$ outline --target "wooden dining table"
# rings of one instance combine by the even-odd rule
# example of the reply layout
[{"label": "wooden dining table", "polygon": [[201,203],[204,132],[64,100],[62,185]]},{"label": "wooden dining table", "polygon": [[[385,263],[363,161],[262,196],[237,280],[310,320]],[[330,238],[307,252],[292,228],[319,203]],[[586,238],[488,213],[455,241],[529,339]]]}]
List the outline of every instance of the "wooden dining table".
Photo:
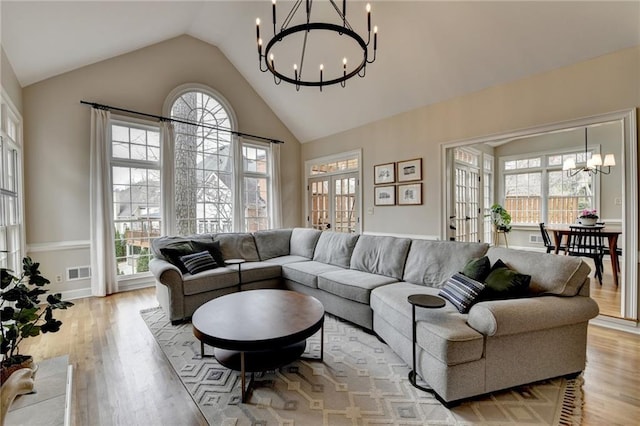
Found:
[{"label": "wooden dining table", "polygon": [[566,236],[566,242],[565,246],[568,246],[570,236],[573,228],[581,227],[582,228],[594,230],[594,234],[597,233],[608,240],[609,252],[611,260],[612,272],[614,283],[618,287],[618,273],[619,263],[617,253],[617,241],[622,232],[621,230],[617,229],[608,228],[604,226],[591,226],[571,225],[571,227],[551,227],[547,228],[547,232],[552,232],[555,246],[555,254],[558,254],[562,239],[562,238]]}]

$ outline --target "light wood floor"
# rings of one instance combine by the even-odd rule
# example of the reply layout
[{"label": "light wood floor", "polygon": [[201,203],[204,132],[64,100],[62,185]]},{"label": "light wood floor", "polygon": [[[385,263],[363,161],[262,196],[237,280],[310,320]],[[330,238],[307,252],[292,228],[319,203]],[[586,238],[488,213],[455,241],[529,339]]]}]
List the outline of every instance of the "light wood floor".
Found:
[{"label": "light wood floor", "polygon": [[[33,355],[37,360],[68,354],[75,371],[73,420],[75,425],[168,425],[172,426],[207,425],[205,420],[167,361],[139,314],[141,309],[157,306],[153,288],[115,294],[105,298],[90,298],[73,301],[77,305],[66,311],[58,311],[57,318],[64,321],[60,333],[44,335],[24,341],[23,352]],[[593,326],[589,326],[588,363],[584,375],[584,425],[636,425],[640,415],[640,336]]]}]

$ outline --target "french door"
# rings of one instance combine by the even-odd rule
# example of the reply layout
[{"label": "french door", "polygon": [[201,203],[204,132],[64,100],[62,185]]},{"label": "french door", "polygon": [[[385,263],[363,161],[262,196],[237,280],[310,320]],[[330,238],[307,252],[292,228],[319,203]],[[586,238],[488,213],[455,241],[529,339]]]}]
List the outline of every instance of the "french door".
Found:
[{"label": "french door", "polygon": [[308,178],[308,198],[309,202],[308,211],[308,226],[314,229],[325,230],[332,230],[336,232],[359,233],[360,221],[358,216],[359,208],[359,184],[357,172],[348,173]]},{"label": "french door", "polygon": [[479,196],[480,198],[480,177],[478,169],[463,165],[455,164],[455,192],[454,196],[455,204],[455,209],[454,213],[455,217],[456,234],[456,240],[461,241],[477,242],[480,241],[479,231],[480,211]]}]

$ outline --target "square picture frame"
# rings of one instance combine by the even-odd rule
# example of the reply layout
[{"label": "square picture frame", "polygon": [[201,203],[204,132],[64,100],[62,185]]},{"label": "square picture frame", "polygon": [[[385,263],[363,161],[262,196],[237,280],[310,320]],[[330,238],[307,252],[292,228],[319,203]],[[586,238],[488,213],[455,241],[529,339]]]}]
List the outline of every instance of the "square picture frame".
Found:
[{"label": "square picture frame", "polygon": [[422,180],[422,158],[417,158],[409,160],[397,162],[397,182],[405,182]]},{"label": "square picture frame", "polygon": [[410,184],[398,185],[398,205],[422,205],[422,183],[414,183]]},{"label": "square picture frame", "polygon": [[395,183],[395,163],[390,163],[381,164],[377,165],[374,165],[374,185],[383,184]]},{"label": "square picture frame", "polygon": [[388,186],[379,186],[374,188],[374,206],[391,206],[396,204],[396,188],[393,184]]}]

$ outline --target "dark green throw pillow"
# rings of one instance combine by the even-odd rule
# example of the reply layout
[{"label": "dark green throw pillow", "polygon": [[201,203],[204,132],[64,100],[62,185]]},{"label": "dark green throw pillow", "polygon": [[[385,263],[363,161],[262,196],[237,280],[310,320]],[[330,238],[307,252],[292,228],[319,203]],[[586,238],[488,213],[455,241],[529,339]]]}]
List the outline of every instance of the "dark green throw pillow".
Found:
[{"label": "dark green throw pillow", "polygon": [[482,300],[499,300],[517,298],[526,296],[530,281],[532,276],[519,273],[508,268],[506,264],[498,259],[491,269],[491,271],[484,281],[486,286],[482,295]]},{"label": "dark green throw pillow", "polygon": [[469,260],[461,272],[464,275],[476,281],[483,282],[491,271],[491,264],[489,258],[486,256],[479,258],[474,258]]},{"label": "dark green throw pillow", "polygon": [[173,243],[165,247],[160,249],[161,254],[165,257],[166,260],[179,268],[183,274],[188,272],[188,270],[180,259],[180,257],[187,255],[192,254],[196,251],[192,245],[188,242],[181,242],[177,243]]},{"label": "dark green throw pillow", "polygon": [[202,251],[208,251],[215,261],[218,266],[224,266],[225,262],[222,254],[219,241],[215,241],[211,242],[198,240],[192,240],[191,244],[197,252]]}]

